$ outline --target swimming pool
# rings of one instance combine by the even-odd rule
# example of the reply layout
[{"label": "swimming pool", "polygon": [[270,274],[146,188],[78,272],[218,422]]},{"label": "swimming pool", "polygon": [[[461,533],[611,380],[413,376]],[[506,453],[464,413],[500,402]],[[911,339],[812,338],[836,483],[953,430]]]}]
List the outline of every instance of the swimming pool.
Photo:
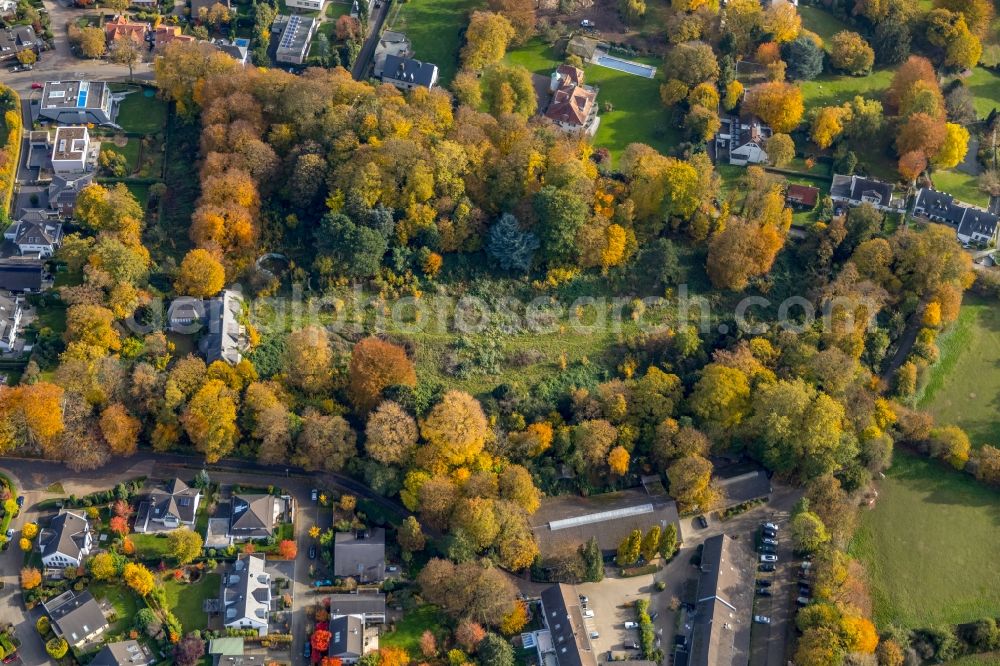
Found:
[{"label": "swimming pool", "polygon": [[601,54],[596,59],[596,64],[608,68],[628,73],[646,78],[653,78],[656,71],[655,67],[649,66],[634,62],[620,59],[606,54]]}]

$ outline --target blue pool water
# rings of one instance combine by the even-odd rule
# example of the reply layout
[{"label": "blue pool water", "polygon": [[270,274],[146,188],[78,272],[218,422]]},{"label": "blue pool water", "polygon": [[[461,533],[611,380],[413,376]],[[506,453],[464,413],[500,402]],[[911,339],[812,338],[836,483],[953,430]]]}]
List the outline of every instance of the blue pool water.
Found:
[{"label": "blue pool water", "polygon": [[604,67],[628,73],[646,78],[652,78],[655,74],[655,67],[644,65],[630,61],[623,60],[607,55],[599,55],[596,61],[597,64]]},{"label": "blue pool water", "polygon": [[248,47],[250,43],[250,40],[245,38],[237,38],[234,42],[235,45],[239,47]]}]

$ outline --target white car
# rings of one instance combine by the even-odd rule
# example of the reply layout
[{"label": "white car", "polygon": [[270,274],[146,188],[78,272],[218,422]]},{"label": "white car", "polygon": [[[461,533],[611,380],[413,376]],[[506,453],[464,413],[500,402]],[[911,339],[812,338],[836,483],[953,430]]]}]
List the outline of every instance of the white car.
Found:
[{"label": "white car", "polygon": [[596,27],[594,22],[590,20],[586,19],[585,19],[581,21],[580,26],[584,28],[592,28]]},{"label": "white car", "polygon": [[796,601],[797,601],[798,605],[802,606],[806,606],[810,603],[810,599],[807,597],[803,596],[799,596]]},{"label": "white car", "polygon": [[591,639],[596,639],[600,637],[599,632],[595,630],[596,631],[591,631],[589,635]]},{"label": "white car", "polygon": [[762,525],[763,528],[767,530],[778,531],[778,527],[775,523],[767,522]]},{"label": "white car", "polygon": [[778,560],[777,556],[772,554],[764,554],[760,556],[760,562],[765,563],[776,563]]},{"label": "white car", "polygon": [[769,537],[765,537],[761,539],[761,540],[763,544],[774,545],[775,547],[778,543],[776,539],[768,538]]},{"label": "white car", "polygon": [[595,614],[593,610],[585,610],[583,614],[583,618],[590,619],[595,617]]},{"label": "white car", "polygon": [[637,629],[639,626],[637,622],[630,621],[626,621],[624,624],[624,628],[627,629]]},{"label": "white car", "polygon": [[769,617],[760,615],[754,615],[752,620],[756,623],[765,624],[770,624],[771,620]]}]

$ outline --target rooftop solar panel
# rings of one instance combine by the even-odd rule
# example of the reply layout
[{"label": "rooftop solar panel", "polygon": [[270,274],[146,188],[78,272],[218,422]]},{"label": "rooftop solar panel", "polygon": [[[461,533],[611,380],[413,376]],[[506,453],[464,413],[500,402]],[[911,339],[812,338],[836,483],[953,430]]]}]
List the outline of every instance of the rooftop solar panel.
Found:
[{"label": "rooftop solar panel", "polygon": [[552,531],[607,521],[615,519],[624,518],[651,513],[655,510],[652,504],[646,504],[637,506],[596,513],[564,519],[549,522],[549,527]]}]

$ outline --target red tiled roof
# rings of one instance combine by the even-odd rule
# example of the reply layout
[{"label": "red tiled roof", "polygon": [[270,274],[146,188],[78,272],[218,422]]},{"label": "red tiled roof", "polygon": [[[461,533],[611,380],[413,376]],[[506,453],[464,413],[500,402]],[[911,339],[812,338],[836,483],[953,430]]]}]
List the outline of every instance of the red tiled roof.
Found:
[{"label": "red tiled roof", "polygon": [[819,192],[818,188],[807,186],[794,184],[790,184],[787,188],[786,195],[786,199],[790,200],[796,203],[809,206],[814,206],[817,201]]}]

